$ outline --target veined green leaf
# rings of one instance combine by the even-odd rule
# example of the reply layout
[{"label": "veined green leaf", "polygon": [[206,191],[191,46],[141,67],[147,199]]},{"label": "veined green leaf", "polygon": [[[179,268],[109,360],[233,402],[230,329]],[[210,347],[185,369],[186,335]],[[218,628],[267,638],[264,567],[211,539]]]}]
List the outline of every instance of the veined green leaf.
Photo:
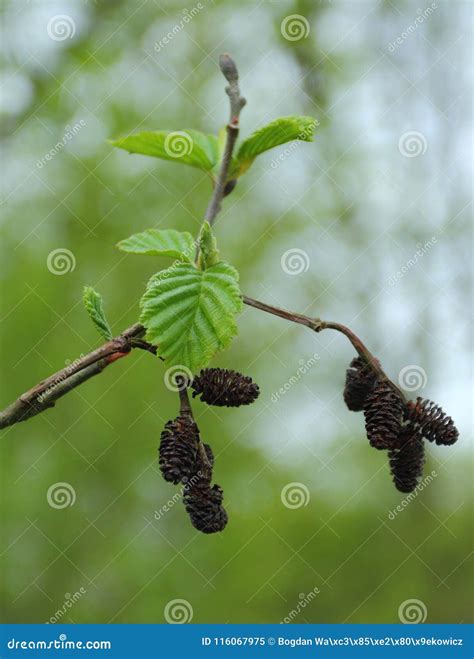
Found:
[{"label": "veined green leaf", "polygon": [[103,301],[102,296],[91,287],[86,285],[83,292],[83,302],[88,314],[100,335],[107,340],[109,340],[113,338],[112,332],[109,324],[106,318],[103,308]]},{"label": "veined green leaf", "polygon": [[218,141],[216,136],[210,135],[191,129],[177,131],[146,131],[109,141],[112,145],[133,153],[151,156],[193,166],[205,171],[211,171],[218,161]]},{"label": "veined green leaf", "polygon": [[188,232],[182,232],[171,229],[165,230],[149,229],[140,233],[134,234],[128,238],[119,242],[117,246],[120,250],[131,253],[147,255],[164,256],[187,261],[191,261],[195,250],[195,244],[192,235]]},{"label": "veined green leaf", "polygon": [[232,168],[228,178],[230,178],[242,175],[250,166],[258,155],[268,150],[285,143],[296,140],[305,141],[313,141],[313,132],[318,123],[314,118],[307,116],[291,116],[287,117],[282,117],[259,129],[242,142],[238,150],[236,158],[237,163]]},{"label": "veined green leaf", "polygon": [[200,267],[204,270],[219,262],[219,252],[217,248],[217,243],[210,225],[208,221],[204,222],[200,233],[199,240],[200,252],[199,263]]},{"label": "veined green leaf", "polygon": [[220,262],[203,271],[190,264],[178,264],[152,277],[140,302],[141,310],[140,322],[147,328],[146,339],[158,346],[158,354],[166,359],[167,366],[178,365],[186,367],[193,373],[206,366],[216,353],[229,345],[232,338],[237,332],[235,317],[243,305],[238,282],[238,272],[226,262]]}]

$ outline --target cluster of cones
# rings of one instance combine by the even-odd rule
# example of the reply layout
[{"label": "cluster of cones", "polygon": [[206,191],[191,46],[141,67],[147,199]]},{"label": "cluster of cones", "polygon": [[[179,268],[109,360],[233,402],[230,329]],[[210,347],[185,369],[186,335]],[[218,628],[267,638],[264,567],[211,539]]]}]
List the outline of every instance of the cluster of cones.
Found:
[{"label": "cluster of cones", "polygon": [[351,363],[346,373],[344,400],[350,411],[364,411],[367,437],[372,447],[381,450],[387,450],[391,472],[395,486],[398,490],[405,493],[412,492],[417,486],[422,475],[425,460],[424,439],[439,445],[451,445],[458,439],[458,432],[452,419],[446,415],[440,407],[431,401],[419,397],[414,401],[406,401],[399,390],[388,379],[380,378],[360,357],[356,357]]},{"label": "cluster of cones", "polygon": [[[198,425],[194,421],[185,385],[180,393],[182,405],[179,416],[175,419],[167,422],[161,436],[159,451],[159,462],[161,473],[166,481],[183,485],[183,503],[193,526],[203,533],[214,533],[224,530],[228,520],[227,513],[223,506],[223,490],[218,484],[211,485],[213,475],[214,457],[211,447],[201,441]],[[193,397],[200,396],[200,400],[210,405],[234,407],[253,403],[259,394],[259,389],[251,378],[231,370],[212,368],[202,370],[189,385],[193,392]]]}]

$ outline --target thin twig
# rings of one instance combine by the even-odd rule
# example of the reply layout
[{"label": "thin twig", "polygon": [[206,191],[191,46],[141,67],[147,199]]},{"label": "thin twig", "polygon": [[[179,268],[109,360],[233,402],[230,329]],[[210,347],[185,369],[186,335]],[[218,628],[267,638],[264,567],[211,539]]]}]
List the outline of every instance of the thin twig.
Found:
[{"label": "thin twig", "polygon": [[0,429],[28,419],[54,406],[57,400],[97,374],[101,373],[108,365],[127,355],[134,347],[143,349],[152,352],[157,350],[149,343],[138,339],[145,333],[145,328],[138,323],[125,330],[117,337],[111,340],[89,353],[75,360],[70,364],[39,383],[23,394],[0,414]]},{"label": "thin twig", "polygon": [[[240,94],[240,90],[238,82],[238,71],[235,62],[229,54],[220,55],[219,64],[221,71],[229,83],[226,90],[230,103],[230,118],[226,128],[226,141],[218,175],[215,184],[212,196],[206,211],[204,221],[207,221],[212,226],[221,208],[233,153],[239,131],[239,124],[240,112],[247,102]],[[196,263],[199,256],[199,243],[196,250]]]},{"label": "thin twig", "polygon": [[244,295],[243,298],[244,303],[260,310],[296,323],[304,325],[317,332],[322,331],[322,320],[315,318],[311,318],[307,316],[279,308],[259,301]]},{"label": "thin twig", "polygon": [[345,335],[349,340],[359,355],[370,368],[375,372],[379,379],[390,380],[381,367],[379,360],[375,358],[365,345],[354,332],[344,325],[337,323],[328,321],[324,321],[318,318],[313,318],[300,314],[288,311],[282,309],[256,300],[247,296],[243,296],[244,303],[260,310],[296,323],[306,326],[316,332],[320,332],[325,329],[333,329]]}]

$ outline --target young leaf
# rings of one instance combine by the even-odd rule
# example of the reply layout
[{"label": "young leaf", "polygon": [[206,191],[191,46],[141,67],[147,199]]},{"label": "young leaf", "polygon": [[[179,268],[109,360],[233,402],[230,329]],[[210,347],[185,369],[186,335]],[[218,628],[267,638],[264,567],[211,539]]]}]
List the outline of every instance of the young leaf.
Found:
[{"label": "young leaf", "polygon": [[159,158],[193,166],[205,171],[211,171],[219,159],[217,137],[213,135],[207,135],[195,130],[189,129],[178,131],[147,131],[109,141],[112,145],[130,152]]},{"label": "young leaf", "polygon": [[104,312],[103,307],[103,301],[102,296],[91,287],[86,285],[83,292],[83,302],[88,314],[100,335],[107,340],[111,340],[113,337],[111,329]]},{"label": "young leaf", "polygon": [[184,366],[194,373],[207,365],[216,352],[228,346],[232,338],[237,332],[235,317],[243,305],[238,282],[238,272],[226,262],[220,262],[203,271],[196,269],[192,264],[177,264],[167,270],[152,277],[140,302],[141,310],[140,322],[147,328],[147,339],[158,346],[158,354],[164,357],[168,366],[177,365]]},{"label": "young leaf", "polygon": [[121,250],[126,252],[138,254],[160,256],[166,256],[183,261],[192,261],[192,257],[195,250],[195,246],[194,239],[189,232],[181,232],[173,229],[165,230],[149,229],[140,233],[134,234],[128,238],[117,243],[117,247]]},{"label": "young leaf", "polygon": [[199,266],[204,270],[219,262],[219,252],[217,248],[217,244],[210,225],[207,221],[204,223],[200,233],[199,241],[200,249],[200,253]]},{"label": "young leaf", "polygon": [[314,118],[307,116],[291,116],[287,117],[282,117],[274,121],[255,132],[241,144],[236,157],[237,163],[234,167],[234,171],[230,171],[230,177],[240,176],[250,167],[256,157],[260,154],[268,150],[285,143],[296,140],[305,141],[313,141],[313,132],[318,123]]}]

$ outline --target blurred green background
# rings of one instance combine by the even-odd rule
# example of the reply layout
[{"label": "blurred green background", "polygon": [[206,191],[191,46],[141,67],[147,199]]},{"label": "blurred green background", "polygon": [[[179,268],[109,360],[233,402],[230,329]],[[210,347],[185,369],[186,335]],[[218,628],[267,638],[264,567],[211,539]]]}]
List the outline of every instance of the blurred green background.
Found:
[{"label": "blurred green background", "polygon": [[[180,502],[163,509],[178,490],[160,479],[156,451],[163,424],[177,413],[177,396],[163,385],[164,366],[147,353],[134,352],[36,418],[3,431],[1,443],[1,600],[3,622],[46,622],[60,609],[62,623],[160,623],[179,598],[192,622],[278,622],[289,616],[295,622],[397,622],[413,598],[416,615],[428,622],[471,622],[472,474],[469,448],[471,421],[469,202],[470,109],[472,37],[468,27],[472,4],[435,2],[427,16],[416,2],[242,2],[74,1],[2,2],[2,81],[1,120],[2,186],[2,407],[44,377],[100,344],[80,302],[83,285],[91,284],[103,294],[115,333],[137,321],[139,297],[150,274],[168,262],[123,255],[113,245],[133,232],[156,226],[197,232],[210,194],[209,179],[197,170],[112,149],[105,140],[142,129],[192,128],[215,133],[228,119],[227,97],[217,63],[220,52],[231,51],[240,66],[242,91],[249,101],[242,114],[242,136],[282,114],[309,114],[320,120],[314,143],[300,145],[275,166],[282,149],[263,155],[226,200],[216,230],[222,255],[240,270],[243,292],[264,301],[349,325],[368,344],[395,381],[404,367],[415,371],[409,394],[436,399],[457,422],[462,436],[454,448],[428,446],[426,472],[437,474],[400,513],[390,514],[405,498],[392,486],[385,455],[370,449],[364,436],[363,417],[347,411],[342,401],[344,372],[354,352],[343,336],[328,331],[318,335],[247,307],[239,320],[240,336],[213,364],[240,369],[260,383],[261,397],[252,407],[230,410],[193,405],[202,436],[216,452],[215,480],[223,487],[230,521],[224,533],[206,537],[192,528]],[[74,505],[59,509],[48,505],[48,489],[63,482],[76,493]],[[76,265],[55,276],[46,264],[55,249],[69,249]],[[288,249],[305,250],[304,270],[291,276],[281,266]],[[304,504],[290,509],[282,503],[282,490],[294,482]],[[40,160],[77,124],[80,128],[49,161]],[[283,22],[296,13],[303,33],[284,35]],[[311,365],[295,385],[284,387],[308,359]],[[156,47],[167,33],[181,25],[168,44]]]}]

